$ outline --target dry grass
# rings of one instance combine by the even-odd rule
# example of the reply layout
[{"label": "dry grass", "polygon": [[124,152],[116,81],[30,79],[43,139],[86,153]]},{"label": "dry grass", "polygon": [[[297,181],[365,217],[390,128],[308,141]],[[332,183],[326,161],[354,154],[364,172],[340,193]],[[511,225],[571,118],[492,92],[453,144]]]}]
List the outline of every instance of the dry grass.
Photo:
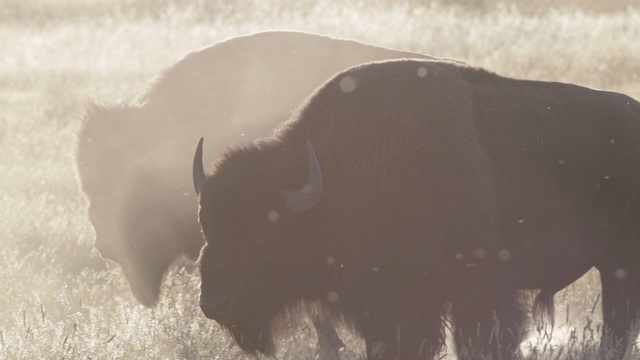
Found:
[{"label": "dry grass", "polygon": [[[197,308],[198,278],[186,263],[175,267],[166,285],[166,295],[157,309],[149,310],[136,304],[123,280],[120,270],[102,261],[92,246],[93,232],[85,215],[86,202],[78,187],[73,162],[74,138],[86,100],[117,101],[130,99],[162,66],[180,58],[187,51],[228,37],[267,29],[297,29],[359,40],[370,43],[459,59],[516,77],[560,80],[619,91],[640,99],[640,10],[623,1],[606,10],[603,2],[592,0],[581,8],[571,1],[568,7],[519,8],[506,1],[457,1],[451,7],[432,2],[298,1],[160,1],[90,0],[35,1],[3,0],[0,9],[0,203],[0,282],[4,284],[0,296],[0,359],[47,358],[208,358],[219,359],[242,358],[212,322],[206,320]],[[594,358],[597,341],[588,332],[582,333],[587,323],[595,332],[600,321],[599,304],[593,305],[599,294],[597,274],[593,272],[557,297],[557,323],[569,331],[567,340],[560,345],[545,340],[534,342],[528,356],[533,359],[571,359]],[[286,359],[313,358],[316,341],[303,329],[295,338],[287,339],[279,356]],[[361,358],[362,345],[354,338],[342,333],[350,346],[345,359]]]}]

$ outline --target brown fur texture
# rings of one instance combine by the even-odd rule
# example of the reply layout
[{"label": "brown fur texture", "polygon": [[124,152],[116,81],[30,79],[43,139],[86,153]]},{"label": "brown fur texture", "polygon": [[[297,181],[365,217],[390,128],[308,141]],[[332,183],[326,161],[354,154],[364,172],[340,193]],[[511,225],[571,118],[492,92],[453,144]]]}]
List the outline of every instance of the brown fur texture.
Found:
[{"label": "brown fur texture", "polygon": [[91,105],[85,117],[83,128],[78,137],[78,168],[83,188],[90,202],[89,215],[96,232],[96,246],[103,256],[120,264],[137,299],[145,306],[152,306],[157,302],[163,277],[170,265],[183,254],[195,261],[203,242],[194,207],[196,200],[191,183],[188,161],[191,157],[193,140],[203,135],[207,136],[212,161],[221,149],[231,144],[245,142],[267,134],[278,124],[288,119],[291,111],[318,86],[337,72],[361,63],[377,60],[408,57],[428,57],[420,54],[399,51],[307,33],[282,31],[261,33],[230,39],[193,52],[165,70],[129,105]]},{"label": "brown fur texture", "polygon": [[[233,147],[217,162],[201,190],[199,217],[207,243],[199,257],[202,279],[200,304],[204,313],[230,330],[239,346],[249,354],[271,353],[281,314],[302,301],[319,301],[332,314],[343,316],[366,341],[368,359],[431,359],[444,343],[444,318],[450,306],[458,354],[471,358],[511,358],[523,336],[528,317],[517,290],[541,288],[545,299],[595,266],[602,272],[605,322],[615,337],[621,340],[640,306],[640,265],[640,246],[634,238],[638,231],[640,104],[627,96],[566,84],[508,79],[480,69],[445,61],[400,60],[369,64],[340,73],[321,88],[273,136],[243,147]],[[292,214],[285,205],[280,190],[298,190],[305,183],[308,169],[305,143],[310,139],[322,169],[324,188],[320,201],[309,211]]]}]

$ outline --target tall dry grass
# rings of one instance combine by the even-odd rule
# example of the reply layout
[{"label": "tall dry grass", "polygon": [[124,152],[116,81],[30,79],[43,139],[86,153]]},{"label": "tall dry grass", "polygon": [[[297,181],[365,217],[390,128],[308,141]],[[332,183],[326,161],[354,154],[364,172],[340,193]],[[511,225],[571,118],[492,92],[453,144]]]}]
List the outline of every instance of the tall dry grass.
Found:
[{"label": "tall dry grass", "polygon": [[[623,1],[611,8],[592,0],[580,7],[573,0],[562,6],[522,7],[508,1],[457,1],[448,6],[436,1],[373,2],[357,1],[177,1],[77,0],[43,1],[3,0],[0,7],[0,265],[0,359],[80,358],[103,359],[153,358],[243,358],[211,321],[207,321],[197,308],[198,278],[188,263],[176,266],[164,287],[166,295],[154,311],[139,306],[131,296],[119,269],[102,261],[92,246],[93,232],[85,214],[87,204],[78,187],[74,166],[74,139],[87,99],[113,102],[130,100],[158,70],[193,49],[236,35],[271,29],[297,29],[458,59],[516,77],[562,81],[619,91],[640,99],[640,10]],[[593,358],[597,337],[590,338],[589,329],[595,332],[600,321],[597,273],[591,272],[576,285],[558,295],[557,335],[567,334],[559,345],[543,337],[524,347],[531,359]],[[314,358],[315,341],[306,328],[293,338],[283,341],[280,359]],[[362,344],[345,332],[341,333],[348,343],[347,360],[362,357]]]}]

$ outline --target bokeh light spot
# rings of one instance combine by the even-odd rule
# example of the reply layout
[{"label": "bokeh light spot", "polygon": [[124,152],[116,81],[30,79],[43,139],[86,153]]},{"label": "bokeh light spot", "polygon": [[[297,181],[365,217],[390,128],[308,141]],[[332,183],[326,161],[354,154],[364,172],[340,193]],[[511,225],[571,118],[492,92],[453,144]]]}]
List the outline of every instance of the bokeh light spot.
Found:
[{"label": "bokeh light spot", "polygon": [[346,76],[340,80],[340,84],[339,84],[341,91],[345,93],[349,93],[353,91],[356,87],[356,83],[354,79],[350,76]]},{"label": "bokeh light spot", "polygon": [[326,296],[327,300],[332,303],[335,303],[339,301],[339,296],[337,292],[333,291],[329,291]]},{"label": "bokeh light spot", "polygon": [[511,252],[509,250],[505,249],[504,249],[499,252],[498,256],[500,260],[505,261],[510,260],[511,256]]},{"label": "bokeh light spot", "polygon": [[614,277],[619,280],[625,279],[627,276],[627,272],[625,269],[619,268],[614,271]]},{"label": "bokeh light spot", "polygon": [[484,249],[480,248],[476,249],[473,254],[474,256],[475,257],[481,259],[485,257],[486,257],[486,251]]},{"label": "bokeh light spot", "polygon": [[269,220],[270,221],[274,223],[278,221],[280,216],[278,212],[275,210],[269,210],[267,213],[267,217]]}]

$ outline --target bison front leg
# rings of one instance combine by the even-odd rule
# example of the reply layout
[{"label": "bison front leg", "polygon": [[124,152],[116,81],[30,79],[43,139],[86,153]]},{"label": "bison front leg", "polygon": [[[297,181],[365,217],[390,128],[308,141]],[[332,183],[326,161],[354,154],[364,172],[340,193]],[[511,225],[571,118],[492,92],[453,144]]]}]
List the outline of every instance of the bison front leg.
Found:
[{"label": "bison front leg", "polygon": [[321,311],[318,313],[311,314],[312,321],[315,328],[318,340],[319,349],[318,350],[318,360],[340,360],[340,350],[346,347],[345,345],[338,335],[331,321]]},{"label": "bison front leg", "polygon": [[[427,307],[404,307],[392,310],[388,309],[377,312],[372,311],[367,320],[367,328],[364,332],[368,360],[400,360],[433,359],[443,345],[445,336],[444,331],[444,323],[445,303],[440,303]],[[388,316],[393,313],[400,316]]]},{"label": "bison front leg", "polygon": [[502,290],[498,291],[478,288],[456,290],[452,302],[452,316],[454,327],[454,337],[458,358],[462,360],[471,360],[488,358],[498,360],[505,360],[514,358],[524,334],[524,327],[528,318],[526,312],[519,303],[517,291],[509,290]]}]

